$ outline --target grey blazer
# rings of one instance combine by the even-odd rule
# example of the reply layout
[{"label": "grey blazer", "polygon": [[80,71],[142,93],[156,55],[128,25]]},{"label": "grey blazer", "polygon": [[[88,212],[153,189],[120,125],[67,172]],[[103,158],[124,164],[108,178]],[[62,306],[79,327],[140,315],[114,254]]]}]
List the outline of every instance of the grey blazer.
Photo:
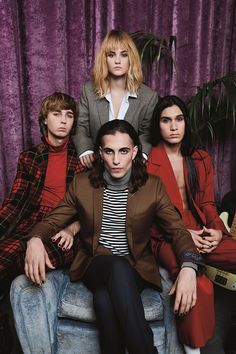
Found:
[{"label": "grey blazer", "polygon": [[[95,92],[93,83],[90,81],[85,84],[79,103],[79,114],[76,134],[73,139],[79,156],[80,155],[87,150],[94,150],[94,146],[97,133],[100,127],[109,120],[109,104],[105,97],[100,99]],[[151,147],[149,140],[150,130],[150,123],[153,110],[158,100],[158,94],[155,92],[146,85],[142,84],[137,93],[137,98],[129,97],[129,107],[124,119],[132,124],[138,133],[143,148],[143,152],[148,155]]]}]

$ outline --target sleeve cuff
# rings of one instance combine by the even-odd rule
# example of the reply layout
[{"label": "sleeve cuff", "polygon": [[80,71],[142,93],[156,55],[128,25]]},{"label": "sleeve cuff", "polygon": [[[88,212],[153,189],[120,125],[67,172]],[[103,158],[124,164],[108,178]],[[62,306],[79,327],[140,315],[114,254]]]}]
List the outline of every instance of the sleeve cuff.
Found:
[{"label": "sleeve cuff", "polygon": [[202,255],[194,252],[188,251],[184,251],[183,253],[182,251],[181,258],[181,263],[188,262],[190,262],[196,264],[204,264],[204,260],[202,256],[200,256]]},{"label": "sleeve cuff", "polygon": [[144,159],[147,160],[148,160],[148,155],[146,153],[142,153]]},{"label": "sleeve cuff", "polygon": [[79,159],[80,158],[89,154],[93,154],[95,152],[92,150],[86,150],[86,151],[79,155]]},{"label": "sleeve cuff", "polygon": [[182,267],[181,265],[181,269],[187,267],[194,269],[196,272],[197,274],[198,272],[198,265],[192,262],[183,262]]}]

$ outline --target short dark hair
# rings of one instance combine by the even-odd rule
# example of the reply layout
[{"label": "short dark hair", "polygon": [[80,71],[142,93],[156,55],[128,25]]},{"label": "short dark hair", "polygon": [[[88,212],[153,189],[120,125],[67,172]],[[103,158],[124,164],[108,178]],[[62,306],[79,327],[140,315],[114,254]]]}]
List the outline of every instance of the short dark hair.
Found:
[{"label": "short dark hair", "polygon": [[106,123],[102,125],[97,134],[94,152],[95,152],[95,159],[93,164],[93,168],[89,175],[90,183],[94,188],[98,188],[107,185],[103,177],[104,165],[102,161],[100,156],[99,149],[102,145],[102,140],[105,135],[114,135],[118,132],[128,134],[134,145],[138,147],[137,155],[133,161],[132,165],[132,169],[130,181],[131,191],[134,192],[140,187],[146,183],[148,176],[145,165],[143,161],[142,150],[142,146],[139,139],[137,132],[131,124],[124,120],[115,119]]},{"label": "short dark hair", "polygon": [[153,146],[157,146],[163,139],[161,135],[160,128],[160,120],[161,114],[164,109],[175,105],[179,107],[183,114],[185,123],[185,132],[183,140],[181,146],[181,152],[183,156],[190,156],[193,152],[195,148],[193,141],[194,141],[192,133],[190,127],[188,110],[186,104],[178,97],[174,95],[170,95],[164,97],[159,100],[154,109],[151,122],[151,133],[150,131],[151,142]]},{"label": "short dark hair", "polygon": [[42,102],[40,107],[39,118],[38,117],[40,127],[40,131],[43,136],[47,135],[47,125],[45,124],[45,120],[47,116],[50,111],[66,109],[64,110],[72,110],[74,118],[74,120],[70,135],[73,135],[75,132],[79,112],[78,110],[78,106],[74,98],[64,93],[58,92],[54,92],[54,93],[44,98]]}]

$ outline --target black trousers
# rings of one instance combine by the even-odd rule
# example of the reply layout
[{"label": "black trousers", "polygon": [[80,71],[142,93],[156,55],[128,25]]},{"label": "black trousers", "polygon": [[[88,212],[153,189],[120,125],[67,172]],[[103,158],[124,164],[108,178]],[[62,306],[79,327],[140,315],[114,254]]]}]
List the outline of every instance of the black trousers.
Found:
[{"label": "black trousers", "polygon": [[103,255],[94,257],[83,278],[84,283],[93,293],[94,307],[97,319],[101,348],[103,354],[124,354],[126,346],[130,354],[152,354],[157,353],[157,349],[154,347],[152,331],[145,319],[144,315],[144,311],[140,295],[140,291],[145,287],[145,282],[131,266],[125,258],[113,255]]}]

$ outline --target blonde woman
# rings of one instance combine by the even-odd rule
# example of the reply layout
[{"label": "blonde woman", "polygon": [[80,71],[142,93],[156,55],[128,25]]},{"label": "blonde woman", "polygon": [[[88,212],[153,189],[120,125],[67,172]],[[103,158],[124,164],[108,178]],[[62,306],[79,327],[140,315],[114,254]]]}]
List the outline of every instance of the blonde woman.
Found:
[{"label": "blonde woman", "polygon": [[124,119],[131,123],[137,131],[142,144],[144,157],[147,158],[150,150],[149,136],[150,122],[153,110],[158,100],[158,94],[142,83],[143,77],[140,59],[137,49],[132,39],[128,33],[118,30],[112,30],[106,36],[102,43],[94,65],[92,79],[84,85],[82,94],[80,98],[78,123],[77,130],[74,140],[81,163],[86,167],[91,168],[94,157],[94,145],[97,133],[102,124],[113,119]]}]

